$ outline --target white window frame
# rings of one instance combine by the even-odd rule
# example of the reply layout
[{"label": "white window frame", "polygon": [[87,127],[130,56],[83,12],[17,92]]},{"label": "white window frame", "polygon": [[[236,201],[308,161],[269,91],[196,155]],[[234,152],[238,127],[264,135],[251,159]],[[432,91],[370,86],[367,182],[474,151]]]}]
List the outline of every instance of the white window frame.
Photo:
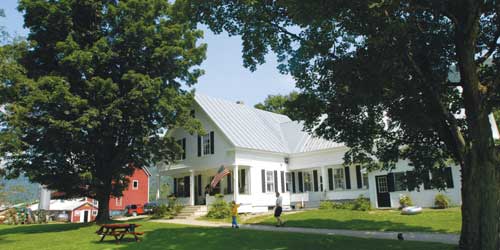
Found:
[{"label": "white window frame", "polygon": [[122,197],[119,197],[115,199],[115,205],[118,206],[122,206],[123,202],[122,201]]},{"label": "white window frame", "polygon": [[92,210],[92,216],[97,216],[98,212],[97,210]]},{"label": "white window frame", "polygon": [[94,206],[98,206],[99,202],[97,201],[99,200],[93,199],[93,204]]},{"label": "white window frame", "polygon": [[285,191],[288,192],[292,192],[292,184],[293,186],[292,177],[292,172],[286,172],[285,175]]},{"label": "white window frame", "polygon": [[[402,191],[406,191],[407,189],[404,182],[406,172],[393,172],[394,182],[394,190],[395,192]],[[400,178],[403,178],[403,181],[400,180]]]},{"label": "white window frame", "polygon": [[345,172],[344,168],[333,168],[333,174],[334,190],[344,190],[346,189]]},{"label": "white window frame", "polygon": [[[237,171],[239,171],[238,176],[239,194],[249,194],[249,184],[248,179],[249,181],[249,175],[248,177],[249,172],[248,169],[242,168],[241,168]],[[245,186],[241,186],[242,180],[242,171],[245,171]]]},{"label": "white window frame", "polygon": [[[275,192],[274,172],[275,171],[266,171],[266,192]],[[271,178],[269,181],[269,177]]]},{"label": "white window frame", "polygon": [[[369,177],[368,173],[361,173],[362,177],[361,180],[362,178],[362,188],[365,189],[369,189]],[[366,177],[366,181],[365,179]]]},{"label": "white window frame", "polygon": [[[211,148],[210,133],[206,133],[208,134],[201,136],[201,156],[210,155],[211,153]],[[207,153],[206,151],[207,149]]]},{"label": "white window frame", "polygon": [[[303,172],[303,191],[306,192],[312,192],[313,190],[313,182],[314,184],[313,178],[313,174],[310,172]],[[307,179],[307,183],[306,181]]]},{"label": "white window frame", "polygon": [[[139,188],[139,180],[133,180],[132,185],[132,190],[138,190]],[[137,183],[137,185],[134,184]]]}]

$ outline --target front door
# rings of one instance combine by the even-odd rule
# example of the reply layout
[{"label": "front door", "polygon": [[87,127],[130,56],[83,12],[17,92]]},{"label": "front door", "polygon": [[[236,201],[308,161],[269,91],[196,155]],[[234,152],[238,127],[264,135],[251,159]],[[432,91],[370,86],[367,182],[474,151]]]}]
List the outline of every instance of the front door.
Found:
[{"label": "front door", "polygon": [[84,221],[82,222],[87,223],[89,221],[89,217],[88,219],[89,215],[89,211],[87,210],[85,210],[84,213]]},{"label": "front door", "polygon": [[195,181],[194,185],[195,191],[195,205],[204,205],[205,201],[204,202],[205,198],[202,187],[202,175],[199,175],[195,176]]},{"label": "front door", "polygon": [[387,176],[386,175],[382,175],[380,176],[376,176],[376,185],[377,197],[378,207],[391,207],[390,194],[388,190]]}]

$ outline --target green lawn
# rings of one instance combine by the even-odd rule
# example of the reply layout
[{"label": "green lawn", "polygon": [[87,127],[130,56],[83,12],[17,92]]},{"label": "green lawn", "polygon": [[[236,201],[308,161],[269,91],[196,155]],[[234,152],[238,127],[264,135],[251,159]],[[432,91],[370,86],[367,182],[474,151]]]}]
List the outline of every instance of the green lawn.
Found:
[{"label": "green lawn", "polygon": [[[461,228],[461,215],[459,207],[442,210],[425,209],[423,213],[416,215],[401,215],[399,211],[393,210],[356,211],[339,209],[333,210],[311,210],[290,214],[284,214],[283,218],[286,222],[286,226],[295,227],[320,228],[361,230],[390,231],[407,231],[430,232],[453,233],[459,233]],[[277,222],[272,216],[262,216],[246,220],[245,223],[251,223],[273,225]]]},{"label": "green lawn", "polygon": [[207,228],[193,227],[138,221],[142,226],[138,229],[146,232],[142,242],[136,243],[130,239],[119,245],[114,243],[111,239],[104,242],[98,242],[99,238],[94,232],[99,228],[95,225],[71,224],[61,224],[14,226],[0,225],[0,250],[28,250],[32,249],[41,250],[47,249],[54,250],[61,250],[110,249],[121,249],[132,250],[149,249],[174,250],[202,249],[207,250],[214,249],[273,249],[277,250],[298,249],[358,249],[381,250],[404,249],[410,250],[415,249],[437,250],[442,249],[453,249],[454,246],[441,244],[391,240],[373,240],[334,236],[311,235],[290,233],[276,233],[224,228]]}]

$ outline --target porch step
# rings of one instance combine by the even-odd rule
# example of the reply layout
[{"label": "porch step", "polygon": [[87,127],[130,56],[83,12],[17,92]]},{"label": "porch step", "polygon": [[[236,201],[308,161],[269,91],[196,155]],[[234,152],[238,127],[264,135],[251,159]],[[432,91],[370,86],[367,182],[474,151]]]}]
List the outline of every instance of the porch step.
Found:
[{"label": "porch step", "polygon": [[186,206],[173,218],[178,219],[185,219],[193,217],[200,216],[206,214],[207,210],[207,207],[205,206]]}]

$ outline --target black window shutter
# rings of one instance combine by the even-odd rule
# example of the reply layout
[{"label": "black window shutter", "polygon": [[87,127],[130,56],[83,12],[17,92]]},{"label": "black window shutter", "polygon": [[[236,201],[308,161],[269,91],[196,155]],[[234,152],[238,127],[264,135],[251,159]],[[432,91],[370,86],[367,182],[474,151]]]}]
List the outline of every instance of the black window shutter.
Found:
[{"label": "black window shutter", "polygon": [[231,183],[232,179],[231,181],[232,177],[231,174],[228,174],[227,177],[227,190],[228,194],[232,194],[232,181]]},{"label": "black window shutter", "polygon": [[361,189],[362,187],[362,179],[361,168],[358,164],[356,167],[356,173],[357,185],[358,189]]},{"label": "black window shutter", "polygon": [[413,171],[407,171],[406,174],[406,179],[408,191],[414,191],[417,186],[416,181],[415,175]]},{"label": "black window shutter", "polygon": [[184,178],[185,188],[184,193],[184,197],[189,197],[190,195],[190,178],[189,176],[185,176]]},{"label": "black window shutter", "polygon": [[195,118],[195,110],[191,110],[190,113],[191,117]]},{"label": "black window shutter", "polygon": [[202,150],[201,140],[201,136],[199,135],[198,135],[198,148],[197,146],[198,150],[198,157],[200,157],[202,152],[201,150]]},{"label": "black window shutter", "polygon": [[302,172],[298,172],[298,176],[299,188],[299,192],[302,193],[303,191],[303,179]]},{"label": "black window shutter", "polygon": [[210,142],[211,154],[214,154],[215,153],[214,142],[214,132],[212,132],[214,131],[210,132]]},{"label": "black window shutter", "polygon": [[174,187],[173,188],[174,192],[174,196],[177,197],[178,197],[177,190],[177,178],[174,178],[174,185],[173,183]]},{"label": "black window shutter", "polygon": [[432,184],[430,179],[429,172],[426,172],[423,177],[424,190],[425,189],[427,190],[432,189]]},{"label": "black window shutter", "polygon": [[292,192],[295,193],[296,193],[295,178],[295,172],[290,173],[292,174]]},{"label": "black window shutter", "polygon": [[197,191],[199,196],[203,195],[202,194],[202,175],[198,175],[197,178],[198,176],[197,180],[198,184],[197,185],[198,190]]},{"label": "black window shutter", "polygon": [[318,182],[318,174],[317,170],[313,170],[313,179],[314,187],[314,191],[317,192],[319,191]]},{"label": "black window shutter", "polygon": [[387,175],[387,183],[388,191],[390,192],[394,192],[395,190],[395,180],[394,173],[390,173],[388,174]]},{"label": "black window shutter", "polygon": [[444,170],[445,174],[446,186],[448,188],[454,188],[453,178],[452,173],[452,168],[450,167],[446,167]]},{"label": "black window shutter", "polygon": [[183,149],[182,155],[182,159],[186,159],[186,138],[183,138],[182,141],[182,151]]},{"label": "black window shutter", "polygon": [[281,187],[282,193],[285,193],[285,184],[284,171],[282,171],[280,172],[281,178]]},{"label": "black window shutter", "polygon": [[345,167],[344,169],[345,171],[345,175],[346,189],[351,189],[350,173],[349,167]]},{"label": "black window shutter", "polygon": [[266,182],[265,170],[261,170],[261,175],[262,179],[261,177],[262,185],[262,192],[265,193],[266,191],[266,185],[265,180]]},{"label": "black window shutter", "polygon": [[278,192],[279,188],[278,187],[278,175],[276,169],[274,172],[274,182],[275,192]]},{"label": "black window shutter", "polygon": [[334,189],[333,180],[333,169],[329,168],[328,171],[328,180],[329,190],[333,190]]},{"label": "black window shutter", "polygon": [[240,172],[240,177],[238,177],[242,180],[239,182],[240,184],[239,188],[240,186],[239,192],[241,193],[245,191],[241,189],[244,188],[246,184],[245,181],[246,183],[245,169],[241,169]]}]

